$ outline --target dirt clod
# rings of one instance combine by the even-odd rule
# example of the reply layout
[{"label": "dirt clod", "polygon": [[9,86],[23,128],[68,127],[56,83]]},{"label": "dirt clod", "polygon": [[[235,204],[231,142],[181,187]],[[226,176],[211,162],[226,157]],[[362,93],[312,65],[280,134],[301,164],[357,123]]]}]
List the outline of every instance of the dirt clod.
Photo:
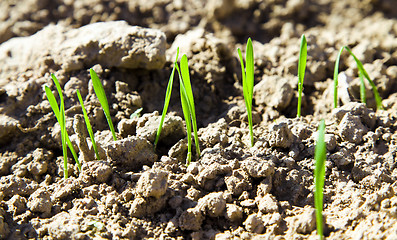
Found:
[{"label": "dirt clod", "polygon": [[[313,239],[317,239],[314,199],[314,158],[320,119],[326,120],[325,141],[327,147],[323,207],[325,239],[397,239],[397,149],[397,11],[393,0],[348,0],[342,1],[284,0],[270,1],[248,0],[138,0],[74,0],[62,1],[40,0],[0,1],[0,239]],[[246,44],[248,38],[252,39],[254,55],[252,118],[254,143],[251,144],[249,117],[244,96],[242,70],[237,48],[241,49],[245,66]],[[81,164],[81,171],[69,149],[64,160],[60,126],[43,88],[48,85],[60,107],[59,94],[51,78],[52,73],[58,77],[64,101],[66,131]],[[181,106],[181,86],[180,72],[185,81],[188,73],[193,94],[198,133],[199,157],[194,135],[186,136],[186,124]],[[299,45],[303,33],[307,38],[307,61],[303,85],[301,117],[297,118]],[[334,108],[334,72],[336,57],[341,46],[348,46],[363,65],[367,73],[362,86],[357,62],[346,50],[342,52],[339,64],[337,107]],[[90,69],[95,70],[103,85],[110,112],[110,119],[106,118],[90,78]],[[174,78],[169,105],[158,144],[154,146],[169,79],[174,68]],[[81,93],[98,149],[96,157],[76,92],[77,88]],[[373,84],[377,87],[384,108],[378,110],[373,91]],[[112,120],[118,140],[113,139],[107,120]],[[192,139],[191,163],[187,164],[188,144]],[[178,47],[179,51],[178,70],[174,63]],[[188,71],[181,60],[184,54],[188,61]],[[64,179],[65,162],[69,175]],[[366,103],[360,98],[365,91]]]}]

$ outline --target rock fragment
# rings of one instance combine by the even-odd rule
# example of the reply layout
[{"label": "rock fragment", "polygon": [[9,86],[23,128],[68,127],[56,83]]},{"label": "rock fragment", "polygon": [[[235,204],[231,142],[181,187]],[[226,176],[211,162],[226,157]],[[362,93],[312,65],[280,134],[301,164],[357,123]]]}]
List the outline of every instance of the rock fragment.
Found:
[{"label": "rock fragment", "polygon": [[81,217],[73,215],[67,212],[61,212],[51,218],[52,221],[49,222],[46,227],[47,227],[49,236],[55,239],[67,239],[71,236],[74,236],[81,231],[82,222],[85,220]]},{"label": "rock fragment", "polygon": [[107,156],[110,158],[113,165],[120,166],[127,170],[136,170],[140,169],[144,165],[151,165],[157,160],[157,156],[154,152],[153,147],[147,140],[134,136],[129,137],[121,140],[111,142],[105,147]]},{"label": "rock fragment", "polygon": [[130,26],[124,21],[115,21],[111,22],[102,22],[90,24],[77,29],[72,29],[59,25],[49,25],[42,30],[31,36],[14,38],[4,43],[0,47],[0,70],[4,72],[9,72],[14,71],[21,72],[27,69],[33,69],[46,64],[52,63],[59,66],[67,72],[98,64],[108,68],[114,67],[131,68],[157,69],[162,68],[165,63],[165,34],[158,30],[144,28],[136,26]]},{"label": "rock fragment", "polygon": [[204,218],[201,212],[198,208],[190,208],[183,212],[179,218],[179,225],[182,230],[187,230],[196,231],[200,230],[201,226],[201,225],[203,222]]},{"label": "rock fragment", "polygon": [[233,222],[237,222],[241,221],[243,214],[243,210],[241,207],[234,204],[227,204],[226,207],[225,217],[230,221]]},{"label": "rock fragment", "polygon": [[274,124],[272,125],[270,130],[269,139],[269,143],[271,147],[289,148],[292,145],[293,141],[293,135],[291,130],[286,122],[280,122],[282,123]]},{"label": "rock fragment", "polygon": [[346,113],[342,119],[339,125],[339,133],[342,138],[343,139],[349,142],[357,144],[361,143],[363,139],[363,136],[368,132],[368,128],[363,125],[359,116],[355,115],[353,115],[350,113]]},{"label": "rock fragment", "polygon": [[263,213],[272,213],[278,211],[278,206],[277,201],[271,194],[267,194],[263,197],[258,197],[256,200],[258,207],[259,210]]},{"label": "rock fragment", "polygon": [[203,212],[203,214],[207,215],[211,217],[218,217],[222,215],[226,206],[226,201],[223,196],[223,192],[217,192],[215,193],[211,193],[207,195],[200,199],[199,199],[197,207],[199,210]]},{"label": "rock fragment", "polygon": [[138,181],[137,186],[136,192],[141,196],[148,198],[149,197],[154,197],[158,199],[159,198],[165,194],[168,186],[168,174],[166,171],[158,170],[151,170],[143,173]]},{"label": "rock fragment", "polygon": [[158,199],[153,198],[145,198],[138,196],[133,201],[131,205],[130,211],[130,215],[136,217],[141,217],[153,215],[155,213],[163,209],[165,206],[167,202],[167,197],[163,196]]},{"label": "rock fragment", "polygon": [[290,83],[292,80],[277,76],[265,76],[259,83],[255,85],[254,90],[254,95],[255,103],[259,105],[267,105],[276,109],[281,110],[285,109],[289,106],[294,94],[293,89]]},{"label": "rock fragment", "polygon": [[242,167],[251,177],[256,178],[260,178],[267,177],[273,175],[274,171],[274,163],[269,160],[265,160],[254,157],[252,157],[247,159],[242,162]]},{"label": "rock fragment", "polygon": [[82,165],[82,169],[79,178],[83,180],[86,184],[99,183],[103,183],[107,181],[111,176],[113,172],[113,171],[108,162],[102,160],[98,160],[96,161],[92,161],[86,162]]},{"label": "rock fragment", "polygon": [[361,103],[353,102],[350,103],[342,106],[333,110],[332,113],[336,120],[341,121],[345,115],[345,114],[349,113],[353,115],[359,116],[363,124],[372,129],[375,127],[376,121],[376,116],[373,110],[367,108],[365,104]]},{"label": "rock fragment", "polygon": [[17,120],[6,115],[0,114],[0,144],[6,144],[18,131],[18,127],[17,129],[18,122]]},{"label": "rock fragment", "polygon": [[[177,116],[166,116],[163,125],[162,131],[158,142],[165,142],[168,144],[173,144],[175,143],[186,135],[183,122],[181,117]],[[161,116],[155,115],[156,116],[144,115],[138,122],[136,131],[138,136],[148,139],[149,142],[154,142],[156,137],[157,131],[161,118]]]},{"label": "rock fragment", "polygon": [[264,225],[262,220],[256,213],[252,213],[254,214],[249,215],[243,224],[245,227],[247,231],[260,234],[261,233],[262,233],[264,229]]},{"label": "rock fragment", "polygon": [[250,183],[248,174],[244,171],[239,169],[237,170],[233,170],[232,175],[230,176],[225,177],[225,181],[227,188],[232,194],[236,196],[240,195],[243,191],[250,190],[252,187],[251,183]]},{"label": "rock fragment", "polygon": [[7,175],[9,176],[4,176],[0,178],[0,199],[2,199],[5,197],[11,197],[17,194],[23,196],[28,196],[34,192],[38,187],[38,184],[31,180],[26,178],[21,178],[14,175]]},{"label": "rock fragment", "polygon": [[46,189],[41,188],[37,190],[29,197],[29,200],[27,204],[27,207],[33,212],[43,213],[44,216],[49,216],[51,212],[52,203],[50,198],[50,194],[46,191]]},{"label": "rock fragment", "polygon": [[8,225],[5,221],[5,218],[6,214],[3,208],[0,208],[0,238],[5,239],[8,233],[9,233],[9,229]]},{"label": "rock fragment", "polygon": [[26,198],[22,197],[19,195],[14,195],[11,199],[7,201],[8,211],[13,213],[12,214],[15,216],[20,214],[26,211],[26,202],[27,204]]},{"label": "rock fragment", "polygon": [[291,218],[290,221],[291,228],[298,233],[305,234],[310,234],[316,227],[315,213],[315,209],[311,207],[305,207],[302,213],[298,215]]}]

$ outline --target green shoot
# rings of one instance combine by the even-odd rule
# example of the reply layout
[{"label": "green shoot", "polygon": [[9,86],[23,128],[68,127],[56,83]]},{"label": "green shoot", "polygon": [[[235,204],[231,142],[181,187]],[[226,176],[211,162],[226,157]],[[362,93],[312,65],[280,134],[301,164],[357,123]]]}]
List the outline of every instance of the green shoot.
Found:
[{"label": "green shoot", "polygon": [[365,87],[364,78],[363,74],[360,72],[359,71],[360,87],[360,94],[361,102],[365,104],[366,104],[366,91]]},{"label": "green shoot", "polygon": [[[81,171],[81,165],[78,159],[78,157],[75,151],[68,135],[66,131],[65,132],[66,138],[66,142],[69,147],[69,148],[76,163],[79,170]],[[54,74],[51,74],[51,76],[55,84],[60,98],[60,102],[64,105],[64,101],[61,87],[58,80]],[[51,91],[50,90],[52,97],[52,102],[55,103],[54,107],[58,108],[55,98]],[[63,108],[63,117],[66,122],[64,107]],[[62,114],[58,113],[58,115],[57,119],[61,119],[60,118]],[[66,129],[66,124],[65,127]]]},{"label": "green shoot", "polygon": [[178,47],[176,57],[172,71],[169,80],[167,87],[164,106],[160,123],[158,128],[156,137],[154,145],[156,149],[161,132],[165,117],[170,101],[175,70],[176,68],[178,73],[180,82],[180,91],[181,103],[184,116],[186,124],[188,144],[187,165],[189,165],[191,161],[192,156],[191,152],[192,142],[191,135],[193,126],[194,136],[197,156],[200,157],[200,152],[198,138],[196,118],[194,102],[193,94],[190,81],[190,78],[187,58],[185,54],[182,57],[180,65],[180,69],[177,62],[179,55],[179,49]]},{"label": "green shoot", "polygon": [[326,145],[324,140],[325,130],[325,124],[324,120],[321,120],[318,130],[318,138],[316,143],[314,159],[315,159],[315,171],[314,169],[315,188],[314,197],[316,213],[316,217],[317,231],[319,235],[319,239],[322,240],[323,238],[323,218],[322,214],[323,208],[323,191],[325,175],[325,171],[326,149]]},{"label": "green shoot", "polygon": [[103,86],[99,78],[93,69],[90,69],[90,73],[94,89],[94,90],[101,105],[103,109],[105,115],[108,122],[109,127],[112,133],[114,141],[117,141],[117,138],[115,132],[110,114],[109,106]]},{"label": "green shoot", "polygon": [[[368,81],[371,86],[375,99],[377,107],[377,109],[383,109],[382,100],[380,96],[376,86],[374,82],[373,82],[364,68],[362,63],[361,62],[352,52],[349,47],[345,46],[342,46],[338,54],[337,58],[335,62],[334,75],[334,108],[337,108],[338,104],[338,79],[339,69],[338,71],[339,66],[339,62],[341,54],[345,48],[345,50],[347,50],[354,59],[357,65],[358,71],[359,69],[359,74],[361,73]],[[361,95],[361,98],[363,101],[363,95]],[[363,90],[361,89],[360,90],[361,94]],[[363,88],[363,83],[361,87],[362,88]]]},{"label": "green shoot", "polygon": [[78,89],[76,90],[79,101],[81,105],[84,117],[84,118],[87,128],[89,135],[90,136],[94,151],[95,151],[96,157],[98,160],[100,159],[96,144],[94,136],[92,129],[92,127],[89,120],[86,110],[84,106],[84,103],[80,93]]},{"label": "green shoot", "polygon": [[59,103],[62,105],[59,109],[57,103],[53,94],[48,86],[45,86],[45,90],[47,98],[49,101],[55,115],[60,126],[61,130],[61,138],[63,154],[64,162],[64,179],[68,178],[67,159],[67,154],[65,134],[66,129],[64,125],[65,125],[64,106],[63,102]]},{"label": "green shoot", "polygon": [[302,97],[303,85],[305,73],[307,56],[307,43],[304,33],[301,38],[300,51],[299,55],[298,70],[298,97],[297,114],[297,118],[301,118],[301,109]]},{"label": "green shoot", "polygon": [[137,118],[139,118],[143,109],[144,108],[139,108],[130,115],[130,119]]},{"label": "green shoot", "polygon": [[161,119],[157,132],[154,144],[154,149],[155,147],[156,149],[162,129],[162,128],[165,118],[168,108],[171,96],[173,81],[174,79],[175,67],[177,64],[177,62],[179,54],[179,48],[177,48],[177,53],[175,63],[174,61],[174,66],[171,73],[168,83],[167,87],[166,92],[165,100]]},{"label": "green shoot", "polygon": [[200,157],[200,152],[198,138],[196,118],[195,112],[195,108],[193,94],[190,81],[190,76],[189,72],[187,56],[184,54],[181,59],[180,68],[178,66],[176,62],[176,68],[178,72],[180,81],[180,87],[181,103],[187,129],[188,148],[187,161],[187,165],[189,165],[191,161],[191,147],[192,143],[191,136],[191,130],[193,126],[193,128],[197,157]]},{"label": "green shoot", "polygon": [[248,115],[248,119],[250,134],[251,144],[251,148],[254,144],[253,128],[252,115],[252,101],[253,97],[254,75],[254,59],[253,48],[251,38],[249,38],[247,42],[246,49],[246,65],[244,68],[244,62],[241,51],[239,48],[237,50],[239,55],[241,67],[243,84],[243,93],[246,107]]},{"label": "green shoot", "polygon": [[68,177],[67,162],[67,147],[68,145],[71,152],[79,170],[81,170],[81,165],[78,159],[76,152],[75,152],[72,144],[66,131],[65,115],[64,102],[62,91],[59,82],[53,73],[51,76],[56,86],[59,95],[60,101],[60,108],[58,105],[54,95],[53,94],[48,86],[45,86],[45,92],[48,100],[54,113],[61,128],[61,133],[62,145],[64,161],[64,177],[66,178]]},{"label": "green shoot", "polygon": [[64,162],[64,178],[66,179],[68,178],[67,159],[67,152],[66,137],[67,133],[66,131],[65,112],[64,104],[63,100],[60,104],[60,119],[59,123],[61,128],[61,137],[62,147]]}]

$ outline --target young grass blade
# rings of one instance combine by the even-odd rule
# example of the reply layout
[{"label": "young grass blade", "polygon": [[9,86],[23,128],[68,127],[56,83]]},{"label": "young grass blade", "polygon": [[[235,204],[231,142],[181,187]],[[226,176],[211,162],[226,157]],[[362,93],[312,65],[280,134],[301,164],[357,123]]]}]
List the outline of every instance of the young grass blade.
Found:
[{"label": "young grass blade", "polygon": [[337,57],[335,64],[334,73],[334,108],[336,108],[338,104],[338,97],[337,93],[338,83],[338,78],[339,70],[338,72],[340,56],[343,50],[346,49],[349,53],[354,59],[357,65],[357,67],[359,71],[367,80],[371,86],[375,99],[377,107],[377,109],[379,109],[383,110],[382,100],[380,96],[376,86],[374,82],[373,82],[364,68],[362,63],[361,62],[353,53],[348,46],[342,46],[340,50]]},{"label": "young grass blade", "polygon": [[246,65],[244,68],[244,61],[241,52],[242,51],[238,48],[237,50],[239,55],[241,67],[243,83],[243,93],[246,107],[247,111],[249,126],[251,142],[251,146],[255,145],[254,144],[253,132],[252,111],[253,86],[254,84],[254,59],[252,42],[250,38],[249,38],[247,42],[246,49]]},{"label": "young grass blade", "polygon": [[[58,123],[60,123],[60,109],[55,98],[50,89],[46,86],[45,85],[45,89],[46,95],[57,119]],[[66,134],[66,142],[69,147],[70,150],[76,163],[79,170],[81,170],[81,165],[79,161],[76,153],[71,142],[69,137],[67,133]],[[50,74],[56,86],[60,99],[60,103],[64,103],[62,91],[59,82],[54,74]],[[66,119],[65,117],[64,115],[64,119]]]},{"label": "young grass blade", "polygon": [[[184,116],[187,130],[188,150],[186,162],[186,165],[190,165],[192,156],[191,150],[192,146],[191,131],[192,133],[191,127],[192,129],[191,118],[191,114],[190,110],[189,101],[183,82],[182,78],[180,78],[180,87],[181,103]],[[177,66],[178,71],[179,73],[179,69]]]},{"label": "young grass blade", "polygon": [[115,132],[110,114],[109,106],[103,86],[99,78],[93,69],[90,69],[90,73],[94,89],[95,92],[100,103],[102,107],[106,118],[108,122],[109,127],[112,133],[114,141],[117,141],[117,138]]},{"label": "young grass blade", "polygon": [[181,59],[180,68],[183,82],[183,86],[185,91],[188,102],[189,110],[192,122],[193,129],[197,156],[199,158],[201,154],[200,153],[198,137],[197,128],[194,99],[190,80],[190,76],[189,72],[187,56],[184,54]]},{"label": "young grass blade", "polygon": [[383,110],[382,100],[380,96],[376,86],[374,82],[373,82],[364,68],[362,63],[361,62],[353,53],[350,49],[349,47],[345,46],[345,48],[350,54],[354,59],[357,65],[357,67],[359,70],[368,81],[372,88],[374,95],[377,107],[377,109],[379,109]]},{"label": "young grass blade", "polygon": [[314,197],[315,201],[316,217],[317,231],[319,235],[320,240],[324,239],[323,238],[323,218],[322,214],[323,208],[323,191],[325,175],[325,171],[326,149],[326,145],[324,140],[325,132],[325,124],[324,120],[321,120],[318,130],[318,138],[316,143],[314,159],[315,159],[315,168],[314,172],[315,188]]},{"label": "young grass blade", "polygon": [[297,114],[297,118],[301,118],[301,107],[302,97],[303,85],[305,73],[307,57],[307,43],[304,33],[301,38],[300,51],[299,55],[298,70],[298,99]]},{"label": "young grass blade", "polygon": [[52,92],[48,86],[45,86],[45,91],[47,98],[54,113],[56,117],[58,122],[59,122],[59,107],[56,101],[55,97]]},{"label": "young grass blade", "polygon": [[[67,145],[68,145],[71,152],[79,170],[80,172],[81,170],[81,165],[78,159],[78,157],[76,153],[68,135],[66,131],[66,139]],[[56,86],[60,100],[60,103],[63,103],[64,106],[64,100],[61,87],[58,80],[54,74],[51,74],[53,81]],[[59,123],[59,116],[60,118],[59,114],[57,118],[58,120]],[[66,119],[64,115],[64,119],[66,122]],[[52,98],[55,99],[55,97]],[[58,106],[57,104],[56,106]],[[56,101],[55,102],[56,104]],[[66,128],[66,125],[65,126]]]},{"label": "young grass blade", "polygon": [[130,115],[130,119],[137,118],[139,118],[143,109],[142,107],[140,108],[139,108]]},{"label": "young grass blade", "polygon": [[365,104],[366,104],[366,92],[364,80],[364,77],[361,71],[359,71],[360,87],[360,94],[361,102]]},{"label": "young grass blade", "polygon": [[62,147],[64,162],[64,178],[68,178],[67,161],[67,155],[66,140],[66,136],[65,132],[66,132],[65,124],[64,107],[63,102],[59,103],[62,105],[59,109],[55,98],[48,86],[45,86],[45,91],[47,98],[54,113],[60,126],[61,130],[61,137]]},{"label": "young grass blade", "polygon": [[178,73],[180,85],[180,91],[181,103],[184,116],[187,131],[188,149],[187,157],[186,161],[186,165],[190,165],[192,156],[191,151],[192,144],[191,133],[192,129],[191,116],[191,108],[188,96],[186,92],[186,89],[184,85],[184,82],[182,78],[181,71],[178,65],[176,63],[176,68]]},{"label": "young grass blade", "polygon": [[68,178],[68,174],[67,157],[67,149],[66,136],[68,135],[66,131],[65,116],[64,102],[62,101],[61,100],[60,107],[60,121],[59,123],[61,127],[62,148],[63,152],[64,164],[64,178],[66,179]]},{"label": "young grass blade", "polygon": [[89,120],[86,110],[84,106],[84,102],[82,98],[79,90],[77,89],[76,91],[79,101],[81,105],[84,117],[85,122],[87,127],[87,130],[91,139],[91,140],[96,157],[98,160],[100,159],[96,144],[94,136],[92,129],[92,127]]},{"label": "young grass blade", "polygon": [[179,55],[179,48],[177,48],[176,60],[175,60],[173,69],[172,70],[168,83],[167,87],[166,92],[165,100],[161,119],[157,132],[154,144],[154,149],[155,147],[156,149],[162,129],[162,128],[165,118],[168,108],[171,96],[172,89],[173,83],[174,78],[175,68],[177,65],[177,63]]},{"label": "young grass blade", "polygon": [[338,83],[339,67],[340,57],[344,48],[345,47],[341,47],[338,54],[336,61],[335,60],[334,74],[333,78],[334,82],[334,108],[337,108],[338,106]]}]

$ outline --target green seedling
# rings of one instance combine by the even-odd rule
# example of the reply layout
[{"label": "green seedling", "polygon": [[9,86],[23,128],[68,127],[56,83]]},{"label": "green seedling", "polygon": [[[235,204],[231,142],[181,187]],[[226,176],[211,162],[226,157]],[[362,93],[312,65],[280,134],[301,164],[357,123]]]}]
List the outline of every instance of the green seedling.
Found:
[{"label": "green seedling", "polygon": [[[383,109],[382,100],[380,96],[376,86],[374,82],[372,81],[360,60],[356,57],[350,49],[350,48],[346,46],[342,46],[338,54],[337,58],[335,62],[334,75],[334,108],[338,108],[338,83],[339,67],[339,63],[341,55],[344,49],[348,51],[349,53],[354,59],[357,65],[357,67],[359,71],[359,75],[362,74],[362,77],[367,79],[371,87],[374,94],[375,99],[377,107],[377,109]],[[365,87],[363,81],[361,81],[361,85],[360,90],[361,100],[363,100],[365,95],[362,94],[365,92]]]},{"label": "green seedling", "polygon": [[56,86],[60,100],[60,106],[58,106],[56,99],[52,92],[48,86],[45,86],[45,91],[47,98],[56,117],[61,129],[62,148],[63,152],[64,162],[64,178],[68,178],[67,161],[67,146],[69,146],[69,148],[77,165],[79,170],[81,170],[81,165],[78,159],[76,152],[75,152],[72,144],[66,131],[65,114],[64,101],[63,97],[62,90],[58,81],[54,74],[50,74]]},{"label": "green seedling", "polygon": [[243,88],[243,93],[246,107],[248,115],[248,119],[250,134],[251,144],[251,148],[254,144],[253,128],[252,115],[252,103],[253,97],[254,75],[254,59],[253,48],[251,38],[249,38],[247,42],[246,49],[246,65],[244,68],[244,62],[240,48],[237,49],[239,55],[241,67],[242,74]]},{"label": "green seedling", "polygon": [[180,69],[176,63],[176,68],[178,72],[180,83],[180,87],[181,103],[187,129],[188,150],[187,159],[187,165],[189,165],[191,161],[191,147],[192,143],[191,136],[191,128],[193,127],[195,143],[197,156],[199,159],[200,155],[200,152],[198,138],[196,118],[195,111],[194,99],[190,81],[190,76],[189,72],[187,56],[184,54],[181,59]]},{"label": "green seedling", "polygon": [[364,77],[362,73],[360,72],[362,71],[359,71],[360,87],[360,98],[362,103],[366,104],[366,90],[364,81]]},{"label": "green seedling", "polygon": [[99,78],[96,73],[93,69],[90,69],[90,73],[95,93],[101,105],[108,123],[110,129],[112,133],[114,141],[117,141],[117,138],[115,132],[110,114],[109,106],[103,86]]},{"label": "green seedling", "polygon": [[323,218],[322,214],[323,208],[323,193],[325,174],[326,147],[325,140],[324,142],[325,134],[325,124],[324,120],[321,120],[318,130],[318,138],[316,143],[314,159],[315,159],[315,168],[314,173],[315,185],[314,200],[316,212],[316,217],[317,231],[319,235],[319,239],[322,240],[323,238]]},{"label": "green seedling", "polygon": [[307,43],[304,33],[301,38],[300,49],[298,67],[298,95],[297,114],[297,118],[301,118],[301,109],[302,97],[303,85],[305,73],[307,57]]},{"label": "green seedling", "polygon": [[187,159],[186,161],[188,166],[190,164],[192,156],[191,152],[192,143],[191,134],[193,129],[196,149],[197,157],[200,158],[200,151],[198,138],[196,117],[195,110],[194,99],[190,81],[190,77],[187,58],[185,54],[181,57],[180,69],[177,62],[179,55],[179,47],[177,50],[177,54],[167,87],[164,106],[160,123],[157,132],[156,138],[154,144],[156,148],[162,128],[169,104],[171,96],[173,81],[175,73],[175,69],[177,69],[178,74],[180,82],[180,91],[181,103],[184,116],[186,124],[187,131],[188,149]]},{"label": "green seedling", "polygon": [[143,108],[139,108],[130,115],[130,119],[137,118],[139,118],[141,115],[141,111],[142,113]]},{"label": "green seedling", "polygon": [[157,132],[154,144],[154,149],[155,147],[156,149],[162,129],[162,128],[165,118],[168,108],[171,96],[172,89],[175,71],[175,69],[179,55],[179,48],[177,48],[176,60],[175,60],[173,69],[172,70],[168,83],[167,87],[166,92],[163,110],[162,113],[162,115],[159,126],[157,130]]},{"label": "green seedling", "polygon": [[84,105],[84,103],[79,90],[76,90],[77,95],[81,106],[82,108],[83,113],[85,122],[87,127],[87,130],[89,134],[93,147],[93,148],[95,152],[96,157],[98,160],[100,159],[97,147],[91,125],[85,108]]}]

